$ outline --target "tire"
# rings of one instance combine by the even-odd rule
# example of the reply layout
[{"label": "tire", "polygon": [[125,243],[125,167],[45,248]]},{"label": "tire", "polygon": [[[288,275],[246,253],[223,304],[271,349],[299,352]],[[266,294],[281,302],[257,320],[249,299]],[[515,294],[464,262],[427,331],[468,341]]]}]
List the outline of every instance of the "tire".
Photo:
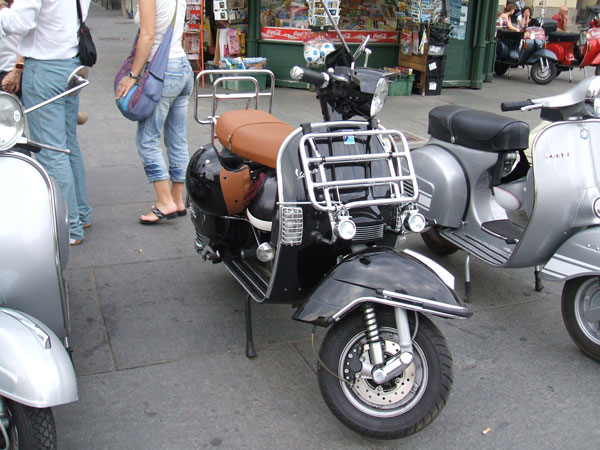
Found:
[{"label": "tire", "polygon": [[[383,385],[383,391],[378,391],[375,384],[365,378],[350,374],[352,379],[356,380],[352,386],[329,373],[321,364],[341,377],[348,376],[342,369],[352,360],[348,356],[364,349],[366,344],[366,329],[361,311],[352,314],[332,327],[326,335],[320,350],[320,363],[318,367],[318,381],[323,399],[335,417],[352,430],[365,436],[378,439],[397,439],[416,433],[431,423],[446,404],[452,385],[452,359],[444,337],[434,324],[424,316],[419,315],[418,331],[413,340],[414,361],[396,380]],[[393,309],[378,309],[377,315],[380,331],[388,350],[392,345],[393,355],[399,351]],[[368,359],[368,350],[361,354]],[[415,320],[409,320],[413,330]],[[386,352],[386,359],[392,355]]]},{"label": "tire", "polygon": [[[568,332],[575,343],[585,354],[600,362],[600,318],[597,317],[600,313],[600,277],[595,276],[591,277],[582,277],[569,280],[564,284],[561,301],[563,320]],[[590,317],[592,314],[593,309],[596,317]]]},{"label": "tire", "polygon": [[495,62],[494,67],[494,71],[496,75],[501,76],[505,74],[510,67],[510,65],[505,63],[499,62]]},{"label": "tire", "polygon": [[538,84],[543,85],[550,83],[556,76],[556,64],[546,59],[548,68],[545,71],[542,67],[542,58],[540,58],[532,65],[530,71],[530,75],[534,82]]},{"label": "tire", "polygon": [[[4,398],[0,399],[0,408],[3,401],[6,408],[4,411],[0,410],[0,418],[8,420],[8,426],[7,430],[10,441],[9,450],[27,450],[36,449],[53,450],[57,449],[56,428],[53,415],[50,408],[35,408],[23,405]],[[6,448],[6,443],[0,432],[0,448]]]},{"label": "tire", "polygon": [[437,229],[431,227],[431,229],[421,234],[422,239],[428,248],[431,252],[437,255],[444,256],[449,255],[455,253],[459,248],[448,242],[442,237]]},{"label": "tire", "polygon": [[600,65],[599,65],[595,67],[595,76],[596,76],[600,75]]}]

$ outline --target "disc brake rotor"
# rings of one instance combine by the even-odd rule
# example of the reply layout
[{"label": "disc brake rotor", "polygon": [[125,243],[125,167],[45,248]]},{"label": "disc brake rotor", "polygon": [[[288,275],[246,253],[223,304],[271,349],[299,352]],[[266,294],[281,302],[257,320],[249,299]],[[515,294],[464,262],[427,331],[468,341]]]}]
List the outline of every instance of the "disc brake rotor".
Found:
[{"label": "disc brake rotor", "polygon": [[[377,407],[392,406],[403,400],[410,394],[414,394],[415,382],[417,371],[414,361],[403,373],[386,383],[379,385],[368,379],[359,376],[355,378],[354,383],[351,389],[355,395],[362,399],[366,403]],[[384,353],[388,358],[396,354],[400,351],[400,347],[398,343],[389,339],[384,339]],[[361,360],[364,363],[370,363],[369,352],[369,344],[363,344]]]}]

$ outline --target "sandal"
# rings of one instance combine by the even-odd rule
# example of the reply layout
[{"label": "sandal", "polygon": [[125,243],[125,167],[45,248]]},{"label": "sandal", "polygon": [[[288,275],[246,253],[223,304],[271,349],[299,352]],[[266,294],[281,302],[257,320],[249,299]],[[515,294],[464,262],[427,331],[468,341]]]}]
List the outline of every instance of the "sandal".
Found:
[{"label": "sandal", "polygon": [[185,207],[184,209],[176,211],[178,217],[181,217],[186,216],[187,212],[187,210]]},{"label": "sandal", "polygon": [[165,214],[161,211],[155,206],[152,207],[152,213],[158,218],[155,220],[148,220],[140,218],[139,220],[141,224],[150,225],[155,224],[159,222],[164,219],[169,219],[167,220],[173,219],[177,217],[178,212],[174,212],[169,214]]}]

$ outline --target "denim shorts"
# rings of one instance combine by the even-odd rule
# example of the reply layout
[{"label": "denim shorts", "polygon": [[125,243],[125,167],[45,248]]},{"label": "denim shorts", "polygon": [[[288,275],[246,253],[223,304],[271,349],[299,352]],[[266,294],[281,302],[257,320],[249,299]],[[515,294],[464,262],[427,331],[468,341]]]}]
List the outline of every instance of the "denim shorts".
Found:
[{"label": "denim shorts", "polygon": [[[189,158],[187,136],[187,112],[188,100],[193,88],[194,78],[193,72],[186,57],[169,59],[164,79],[164,84],[161,98],[152,114],[144,120],[138,122],[136,141],[139,154],[146,174],[150,182],[169,180],[176,182],[184,182]],[[161,134],[164,130],[164,141],[169,164],[167,168],[160,144]]]}]

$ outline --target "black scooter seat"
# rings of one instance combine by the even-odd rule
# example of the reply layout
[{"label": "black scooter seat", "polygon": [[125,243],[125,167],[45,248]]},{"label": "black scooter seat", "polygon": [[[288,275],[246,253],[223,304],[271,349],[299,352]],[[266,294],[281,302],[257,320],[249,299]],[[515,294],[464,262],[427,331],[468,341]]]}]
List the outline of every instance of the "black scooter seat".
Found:
[{"label": "black scooter seat", "polygon": [[548,42],[578,42],[580,38],[579,33],[574,33],[555,31],[547,34]]},{"label": "black scooter seat", "polygon": [[496,114],[454,105],[443,105],[432,109],[429,113],[429,120],[428,133],[433,137],[443,141],[479,150],[491,152],[498,152],[524,150],[528,147],[529,127],[527,123]]},{"label": "black scooter seat", "polygon": [[524,32],[505,29],[497,29],[496,33],[496,37],[497,39],[508,40],[519,40],[523,39],[524,35]]}]

